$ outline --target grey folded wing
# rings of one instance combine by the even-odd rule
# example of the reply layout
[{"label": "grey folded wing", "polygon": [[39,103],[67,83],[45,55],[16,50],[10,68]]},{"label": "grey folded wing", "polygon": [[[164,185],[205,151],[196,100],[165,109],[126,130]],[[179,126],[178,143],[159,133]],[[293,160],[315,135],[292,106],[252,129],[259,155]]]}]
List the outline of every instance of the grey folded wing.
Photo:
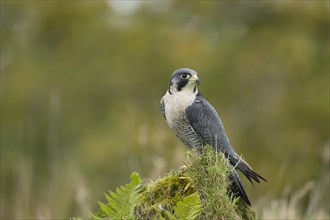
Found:
[{"label": "grey folded wing", "polygon": [[226,154],[230,157],[234,157],[238,160],[238,155],[231,146],[228,139],[223,126],[221,120],[216,111],[203,97],[197,96],[193,104],[186,108],[185,112],[189,122],[196,134],[200,137],[204,144],[207,144]]}]

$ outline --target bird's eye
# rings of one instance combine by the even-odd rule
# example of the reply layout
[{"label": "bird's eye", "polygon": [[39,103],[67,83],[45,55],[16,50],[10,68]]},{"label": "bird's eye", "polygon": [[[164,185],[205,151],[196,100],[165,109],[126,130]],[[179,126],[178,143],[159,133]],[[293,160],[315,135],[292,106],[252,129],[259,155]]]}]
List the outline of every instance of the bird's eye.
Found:
[{"label": "bird's eye", "polygon": [[181,75],[180,73],[180,77],[184,79],[185,79],[189,78],[190,74],[186,73],[182,73]]}]

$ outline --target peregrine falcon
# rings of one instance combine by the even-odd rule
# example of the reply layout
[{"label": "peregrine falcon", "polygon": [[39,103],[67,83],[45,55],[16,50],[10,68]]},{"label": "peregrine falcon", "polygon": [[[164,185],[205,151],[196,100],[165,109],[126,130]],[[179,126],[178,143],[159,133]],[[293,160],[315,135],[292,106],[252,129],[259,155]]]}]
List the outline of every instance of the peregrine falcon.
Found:
[{"label": "peregrine falcon", "polygon": [[[172,74],[167,92],[161,99],[160,104],[162,113],[169,126],[177,137],[179,139],[188,147],[200,149],[205,145],[209,145],[213,147],[218,151],[223,153],[228,158],[230,165],[241,171],[253,185],[252,179],[260,184],[260,179],[266,181],[265,179],[255,172],[252,169],[235,151],[232,147],[226,134],[224,127],[220,118],[213,106],[202,96],[197,87],[199,84],[199,79],[196,71],[186,68],[182,68],[177,70]],[[242,197],[246,204],[251,205],[250,201],[244,189],[238,174],[234,168],[230,177],[233,182],[235,190]]]}]

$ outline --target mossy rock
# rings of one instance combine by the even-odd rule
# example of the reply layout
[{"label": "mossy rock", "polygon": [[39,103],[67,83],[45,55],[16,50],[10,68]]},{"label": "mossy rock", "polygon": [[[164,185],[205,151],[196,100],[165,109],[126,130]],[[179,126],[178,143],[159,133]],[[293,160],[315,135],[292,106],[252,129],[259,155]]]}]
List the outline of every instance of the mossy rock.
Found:
[{"label": "mossy rock", "polygon": [[240,199],[233,196],[229,191],[230,187],[230,183],[227,177],[229,172],[228,161],[223,155],[218,153],[208,146],[202,153],[192,150],[188,154],[188,161],[186,165],[168,174],[154,182],[146,183],[141,189],[137,200],[138,202],[135,208],[135,214],[138,219],[153,219],[157,217],[161,211],[165,209],[174,214],[173,207],[185,197],[197,192],[200,197],[202,208],[198,218],[203,219],[255,219],[255,212]]},{"label": "mossy rock", "polygon": [[[192,219],[255,219],[255,212],[242,200],[231,193],[230,188],[231,184],[228,177],[232,167],[228,166],[228,161],[222,153],[218,153],[210,147],[205,147],[202,152],[192,150],[188,152],[188,162],[183,166],[176,170],[172,171],[155,181],[146,181],[137,185],[135,191],[131,193],[130,198],[127,203],[131,204],[129,210],[117,210],[123,213],[127,213],[120,218],[125,220],[129,216],[134,216],[135,219],[187,219],[185,218],[180,218],[177,212],[181,212],[181,216],[184,211],[188,212],[190,208],[194,210]],[[185,199],[190,197],[194,194],[198,198],[184,207],[188,210],[180,210]],[[114,218],[103,212],[101,206],[101,210],[93,217],[97,219],[106,217]],[[119,204],[114,205],[108,204],[112,212],[114,207],[127,207],[127,204]],[[110,200],[108,195],[108,201],[112,202],[115,200]],[[103,203],[103,209],[107,211]]]}]

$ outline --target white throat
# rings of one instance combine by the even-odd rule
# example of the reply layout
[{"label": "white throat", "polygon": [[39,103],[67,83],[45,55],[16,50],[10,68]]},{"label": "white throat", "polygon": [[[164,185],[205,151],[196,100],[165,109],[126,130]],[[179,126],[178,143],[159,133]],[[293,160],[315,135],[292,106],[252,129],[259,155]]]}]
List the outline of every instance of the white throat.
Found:
[{"label": "white throat", "polygon": [[184,112],[186,108],[192,104],[195,100],[198,91],[197,87],[194,93],[191,88],[184,88],[180,91],[172,91],[171,94],[167,91],[163,98],[164,98],[165,110],[165,114],[167,122],[171,128],[173,125],[175,120],[179,118]]}]

